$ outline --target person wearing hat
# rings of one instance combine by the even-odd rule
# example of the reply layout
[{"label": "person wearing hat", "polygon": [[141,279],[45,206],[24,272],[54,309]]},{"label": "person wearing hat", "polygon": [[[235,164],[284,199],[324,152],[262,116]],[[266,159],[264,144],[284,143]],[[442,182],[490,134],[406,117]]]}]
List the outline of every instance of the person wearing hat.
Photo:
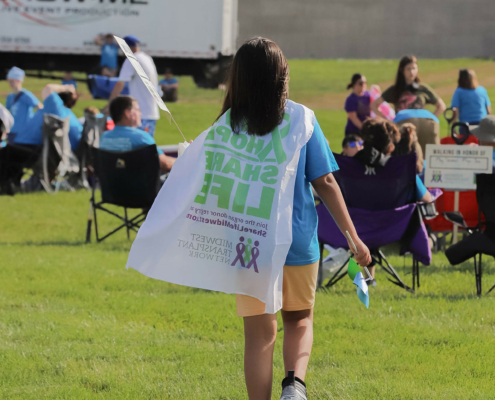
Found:
[{"label": "person wearing hat", "polygon": [[43,107],[42,103],[29,91],[22,88],[25,72],[21,69],[14,66],[8,71],[7,78],[10,86],[13,92],[8,95],[6,101],[6,107],[10,112],[14,118],[14,124],[11,128],[11,133],[16,133],[24,129],[25,126],[29,120],[33,115],[35,110]]},{"label": "person wearing hat", "polygon": [[[115,98],[120,95],[125,86],[125,82],[129,82],[129,94],[137,100],[142,113],[142,124],[139,129],[144,130],[154,137],[156,122],[159,118],[159,109],[153,97],[146,87],[128,59],[126,59],[123,64],[119,76],[119,80],[115,85],[109,99],[109,104]],[[158,76],[155,64],[150,56],[141,51],[140,46],[140,40],[132,35],[124,37],[124,39],[150,80],[155,89],[158,85]]]},{"label": "person wearing hat", "polygon": [[493,168],[492,172],[495,173],[495,115],[488,115],[480,121],[479,125],[469,130],[474,136],[478,138],[480,146],[489,146],[494,148],[493,156]]}]

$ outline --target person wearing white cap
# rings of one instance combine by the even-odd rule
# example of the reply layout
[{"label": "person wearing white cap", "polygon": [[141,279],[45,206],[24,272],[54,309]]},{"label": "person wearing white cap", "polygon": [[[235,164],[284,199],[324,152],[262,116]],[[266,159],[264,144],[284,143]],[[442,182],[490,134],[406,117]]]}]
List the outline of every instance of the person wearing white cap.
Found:
[{"label": "person wearing white cap", "polygon": [[480,146],[489,146],[494,148],[493,156],[493,173],[495,173],[495,115],[488,115],[480,121],[479,125],[470,130],[473,135],[478,138]]},{"label": "person wearing white cap", "polygon": [[41,102],[29,91],[22,88],[23,81],[26,73],[21,69],[17,67],[12,67],[8,72],[7,77],[9,84],[13,91],[13,93],[8,94],[6,101],[6,108],[10,111],[14,118],[14,124],[11,128],[11,133],[16,133],[24,129],[25,126],[36,110],[44,107]]},{"label": "person wearing white cap", "polygon": [[[159,109],[153,97],[139,77],[128,59],[126,59],[123,64],[120,73],[118,82],[116,83],[109,99],[109,104],[115,98],[120,95],[125,85],[125,82],[129,82],[129,94],[137,100],[142,113],[142,125],[138,128],[143,130],[154,136],[156,126],[156,122],[159,118]],[[140,40],[132,35],[124,37],[124,39],[150,80],[154,87],[158,87],[158,76],[155,64],[150,56],[141,51],[139,44]]]}]

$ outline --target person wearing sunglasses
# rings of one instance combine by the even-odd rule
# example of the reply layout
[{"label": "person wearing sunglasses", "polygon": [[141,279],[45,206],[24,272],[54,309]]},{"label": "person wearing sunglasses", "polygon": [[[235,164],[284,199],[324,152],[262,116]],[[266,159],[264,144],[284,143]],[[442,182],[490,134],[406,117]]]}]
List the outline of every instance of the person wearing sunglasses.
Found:
[{"label": "person wearing sunglasses", "polygon": [[351,81],[347,86],[347,89],[352,89],[352,93],[347,98],[345,104],[345,110],[348,116],[345,132],[346,136],[350,134],[358,134],[364,121],[370,117],[370,102],[371,104],[370,94],[367,90],[367,84],[366,77],[361,74],[357,73],[352,76]]},{"label": "person wearing sunglasses", "polygon": [[364,143],[361,137],[355,134],[350,134],[345,136],[342,143],[342,155],[349,156],[347,157],[352,157],[361,150],[363,149],[363,143]]}]

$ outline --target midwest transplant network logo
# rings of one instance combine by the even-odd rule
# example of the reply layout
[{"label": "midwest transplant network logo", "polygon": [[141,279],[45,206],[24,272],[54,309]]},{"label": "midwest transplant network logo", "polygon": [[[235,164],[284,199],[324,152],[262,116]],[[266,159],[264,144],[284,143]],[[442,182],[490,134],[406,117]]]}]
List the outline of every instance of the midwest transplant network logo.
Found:
[{"label": "midwest transplant network logo", "polygon": [[429,182],[433,182],[437,183],[442,182],[442,176],[441,171],[433,171],[431,181]]},{"label": "midwest transplant network logo", "polygon": [[254,241],[254,245],[253,247],[252,239],[248,238],[245,245],[245,239],[242,235],[239,239],[239,242],[236,246],[236,257],[230,266],[235,266],[239,261],[241,267],[249,269],[252,267],[256,273],[259,273],[258,268],[256,261],[259,256],[260,252],[258,248],[259,244],[259,241]]}]

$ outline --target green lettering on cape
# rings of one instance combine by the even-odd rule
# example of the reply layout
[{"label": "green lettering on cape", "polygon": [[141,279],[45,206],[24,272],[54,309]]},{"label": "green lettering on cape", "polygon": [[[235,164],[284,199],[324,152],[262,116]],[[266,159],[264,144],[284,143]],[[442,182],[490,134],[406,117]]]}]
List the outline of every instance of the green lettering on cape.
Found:
[{"label": "green lettering on cape", "polygon": [[[214,141],[218,136],[222,144],[205,142],[204,146],[212,150],[205,150],[206,170],[213,173],[206,172],[201,192],[196,196],[194,202],[205,205],[209,194],[217,196],[217,207],[235,212],[269,220],[271,215],[275,193],[275,188],[268,186],[262,186],[258,205],[247,206],[248,196],[251,202],[256,200],[249,196],[250,184],[241,182],[256,182],[260,181],[266,185],[273,185],[277,183],[279,172],[278,166],[288,160],[283,145],[283,139],[287,137],[290,130],[290,115],[285,112],[283,120],[288,123],[282,128],[276,127],[272,132],[262,137],[244,134],[234,134],[231,128],[231,114],[229,109],[220,122],[212,126],[206,136],[205,141]],[[275,158],[268,158],[273,151]],[[253,161],[262,165],[252,165]],[[246,130],[245,123],[241,129]]]}]

